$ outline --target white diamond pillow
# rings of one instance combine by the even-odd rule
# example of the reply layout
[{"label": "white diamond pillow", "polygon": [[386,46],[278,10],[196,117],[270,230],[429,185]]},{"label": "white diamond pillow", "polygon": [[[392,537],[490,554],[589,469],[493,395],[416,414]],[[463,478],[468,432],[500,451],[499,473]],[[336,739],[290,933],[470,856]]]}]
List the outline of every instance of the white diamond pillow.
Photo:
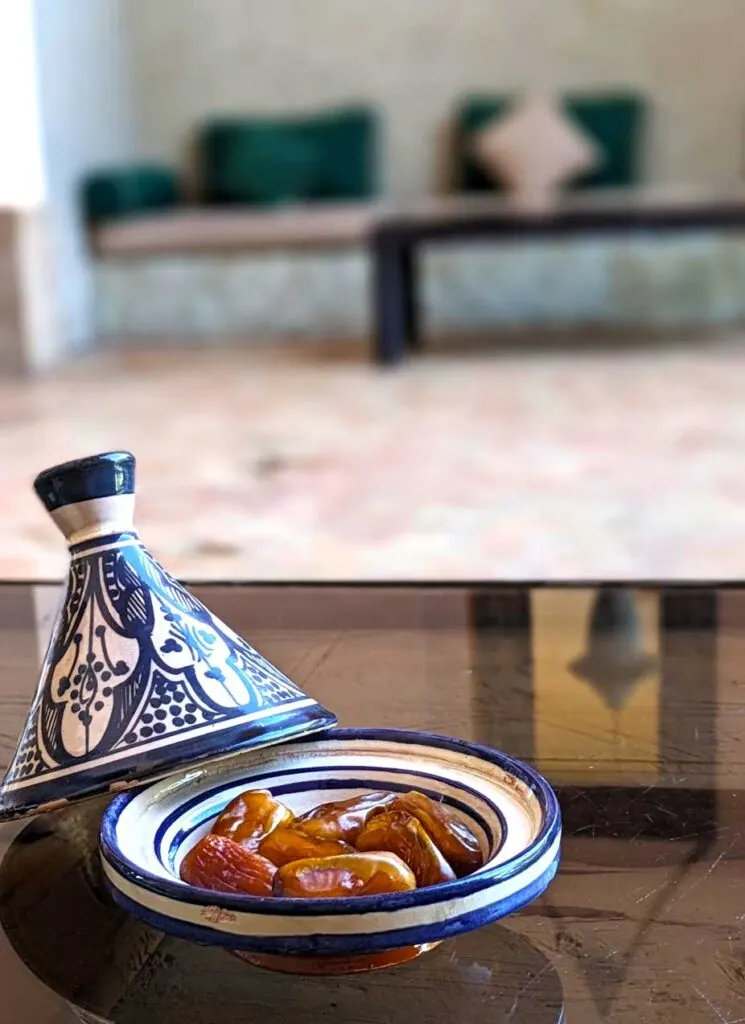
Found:
[{"label": "white diamond pillow", "polygon": [[600,158],[597,146],[581,128],[571,121],[556,102],[542,96],[529,96],[518,104],[511,112],[500,118],[496,118],[473,135],[473,151],[487,174],[502,183],[513,193],[535,196],[552,192],[566,181],[597,166]]}]

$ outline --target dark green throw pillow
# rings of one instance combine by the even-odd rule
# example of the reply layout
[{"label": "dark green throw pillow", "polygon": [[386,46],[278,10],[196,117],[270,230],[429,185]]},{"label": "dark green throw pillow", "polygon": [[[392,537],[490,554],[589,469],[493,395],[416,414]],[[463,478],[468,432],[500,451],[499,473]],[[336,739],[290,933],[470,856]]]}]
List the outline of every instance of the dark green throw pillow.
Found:
[{"label": "dark green throw pillow", "polygon": [[378,125],[375,113],[365,106],[354,106],[330,111],[305,120],[302,129],[318,148],[319,158],[319,175],[316,185],[315,198],[340,201],[365,199],[374,196],[377,190],[378,144]]},{"label": "dark green throw pillow", "polygon": [[277,118],[241,118],[213,121],[207,124],[202,134],[202,190],[205,201],[213,203],[266,204],[303,199],[351,200],[364,198],[375,194],[376,160],[376,118],[366,107],[347,107],[313,115]]},{"label": "dark green throw pillow", "polygon": [[144,212],[172,208],[180,201],[180,190],[178,176],[171,169],[154,165],[135,165],[92,172],[84,177],[80,186],[80,199],[84,221],[91,225],[136,215]]},{"label": "dark green throw pillow", "polygon": [[457,191],[471,192],[476,191],[502,191],[502,185],[496,181],[483,169],[473,153],[473,134],[493,119],[502,117],[509,109],[511,102],[510,96],[502,95],[489,96],[473,95],[465,99],[456,115],[456,121],[454,127],[454,186]]},{"label": "dark green throw pillow", "polygon": [[318,155],[315,147],[300,135],[283,126],[268,124],[252,125],[234,133],[223,149],[221,158],[216,161],[211,186],[211,199],[220,203],[250,203],[268,205],[302,199],[312,191],[318,174]]},{"label": "dark green throw pillow", "polygon": [[592,96],[568,96],[565,101],[566,110],[574,120],[597,144],[601,158],[597,167],[588,173],[576,179],[571,186],[575,188],[622,187],[638,184],[641,176],[641,162],[645,116],[645,105],[643,99],[632,94],[609,94]]}]

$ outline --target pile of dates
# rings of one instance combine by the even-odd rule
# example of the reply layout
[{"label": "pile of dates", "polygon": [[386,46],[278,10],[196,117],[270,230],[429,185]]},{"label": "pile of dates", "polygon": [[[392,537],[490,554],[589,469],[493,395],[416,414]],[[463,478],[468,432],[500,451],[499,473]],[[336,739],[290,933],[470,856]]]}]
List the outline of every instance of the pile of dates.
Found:
[{"label": "pile of dates", "polygon": [[477,836],[446,806],[420,793],[371,792],[342,801],[326,803],[296,817],[267,790],[248,790],[234,799],[217,818],[212,829],[185,855],[180,868],[181,879],[190,885],[228,893],[288,897],[339,897],[400,892],[453,880],[479,868],[484,863]]}]

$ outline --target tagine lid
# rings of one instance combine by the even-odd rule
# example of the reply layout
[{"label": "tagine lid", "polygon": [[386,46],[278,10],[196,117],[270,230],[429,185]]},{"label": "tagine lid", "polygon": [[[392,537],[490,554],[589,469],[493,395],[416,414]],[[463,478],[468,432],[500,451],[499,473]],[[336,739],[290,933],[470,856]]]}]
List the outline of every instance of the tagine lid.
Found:
[{"label": "tagine lid", "polygon": [[0,822],[47,811],[93,796],[118,791],[217,759],[321,732],[336,725],[336,717],[298,687],[171,577],[141,542],[134,527],[135,458],[128,452],[110,452],[58,465],[37,475],[34,489],[68,542],[71,560],[67,587],[43,663],[37,688],[16,752],[0,788]]}]

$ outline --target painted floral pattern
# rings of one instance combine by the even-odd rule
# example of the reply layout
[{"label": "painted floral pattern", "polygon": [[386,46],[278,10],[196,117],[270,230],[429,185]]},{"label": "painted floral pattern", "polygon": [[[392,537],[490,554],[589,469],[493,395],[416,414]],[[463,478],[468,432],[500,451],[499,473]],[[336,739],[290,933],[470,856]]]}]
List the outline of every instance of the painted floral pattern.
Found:
[{"label": "painted floral pattern", "polygon": [[173,733],[186,734],[192,728],[292,703],[304,697],[301,691],[172,579],[132,536],[74,555],[67,598],[47,655],[45,669],[51,680],[33,707],[32,723],[7,777],[9,782],[38,775],[79,760],[130,748]]}]

